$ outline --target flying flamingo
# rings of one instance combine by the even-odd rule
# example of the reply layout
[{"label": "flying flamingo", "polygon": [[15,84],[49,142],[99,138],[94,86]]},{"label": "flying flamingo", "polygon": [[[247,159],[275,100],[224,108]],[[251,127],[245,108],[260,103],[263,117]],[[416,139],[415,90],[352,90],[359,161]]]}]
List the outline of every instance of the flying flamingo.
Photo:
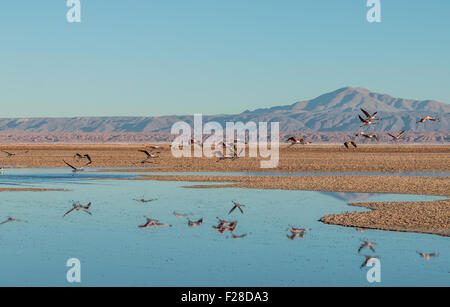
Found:
[{"label": "flying flamingo", "polygon": [[76,167],[68,163],[64,160],[63,161],[64,163],[71,168],[72,168],[72,172],[75,173],[80,172],[84,170],[82,167]]},{"label": "flying flamingo", "polygon": [[373,138],[377,140],[378,142],[379,140],[378,135],[376,134],[372,134],[360,133],[360,135],[368,139],[372,139]]},{"label": "flying flamingo", "polygon": [[141,203],[148,203],[158,200],[156,199],[148,199],[148,200],[141,198],[143,199],[132,199],[134,200]]},{"label": "flying flamingo", "polygon": [[370,248],[374,253],[375,251],[374,245],[376,244],[369,241],[364,241],[363,243],[358,250],[358,252],[360,252],[365,248],[367,247]]},{"label": "flying flamingo", "polygon": [[305,143],[305,139],[303,138],[297,139],[293,136],[290,136],[287,140],[287,142],[291,143],[290,147],[291,146],[298,144],[303,144]]},{"label": "flying flamingo", "polygon": [[359,127],[362,127],[372,125],[372,124],[374,125],[376,124],[372,122],[374,121],[370,119],[363,119],[359,114],[358,116],[360,120],[360,121],[364,124]]},{"label": "flying flamingo", "polygon": [[394,135],[390,133],[387,134],[395,140],[398,140],[404,135],[405,131],[401,131],[399,134],[395,135]]},{"label": "flying flamingo", "polygon": [[368,263],[372,260],[378,259],[377,257],[373,256],[365,256],[365,260],[360,267],[361,269],[366,266],[367,266]]},{"label": "flying flamingo", "polygon": [[188,220],[188,226],[190,227],[194,227],[202,225],[203,221],[203,218],[199,219],[198,221],[194,221]]},{"label": "flying flamingo", "polygon": [[71,213],[76,211],[80,211],[90,214],[88,215],[92,215],[92,214],[89,210],[91,206],[91,202],[89,202],[88,205],[84,206],[83,206],[80,204],[75,203],[73,204],[73,208],[66,212],[63,217],[65,217]]},{"label": "flying flamingo", "polygon": [[287,235],[287,238],[293,241],[294,240],[296,239],[294,238],[302,238],[303,240],[305,233],[306,232],[299,232],[297,233],[292,233],[291,235]]},{"label": "flying flamingo", "polygon": [[372,121],[377,120],[382,120],[376,118],[378,114],[378,112],[376,112],[372,114],[371,114],[365,110],[361,108],[362,113],[363,112],[367,119],[368,120]]},{"label": "flying flamingo", "polygon": [[180,218],[184,218],[188,216],[190,214],[184,214],[178,213],[174,211],[173,213],[176,217]]},{"label": "flying flamingo", "polygon": [[12,157],[16,155],[17,154],[12,153],[2,150],[0,151],[4,153],[8,156],[6,157]]},{"label": "flying flamingo", "polygon": [[438,253],[434,253],[428,254],[421,252],[417,252],[421,257],[427,260],[431,259],[433,257],[437,257],[438,255]]},{"label": "flying flamingo", "polygon": [[430,116],[427,116],[423,118],[418,121],[417,123],[423,123],[427,121],[439,122],[441,120],[438,118],[434,118]]},{"label": "flying flamingo", "polygon": [[239,209],[242,214],[244,214],[244,212],[242,208],[243,207],[245,207],[245,205],[240,204],[233,201],[231,202],[235,205],[233,207],[229,212],[230,215],[237,207]]},{"label": "flying flamingo", "polygon": [[26,221],[21,220],[10,217],[8,219],[0,223],[0,227],[1,226],[8,223],[15,222],[22,222],[26,223]]},{"label": "flying flamingo", "polygon": [[236,235],[232,234],[231,237],[233,239],[237,240],[242,239],[249,235],[250,234]]},{"label": "flying flamingo", "polygon": [[86,159],[88,160],[87,164],[84,165],[86,166],[92,164],[92,160],[89,154],[81,155],[83,154],[76,153],[74,157],[75,158],[79,160]]},{"label": "flying flamingo", "polygon": [[161,223],[160,224],[158,220],[155,220],[150,218],[146,218],[147,220],[145,224],[143,225],[137,226],[142,229],[146,228],[155,227],[160,227],[164,226],[168,227],[172,227],[172,225],[168,224]]},{"label": "flying flamingo", "polygon": [[344,143],[344,145],[348,150],[350,147],[351,144],[354,148],[357,148],[357,144],[353,141],[348,141]]}]

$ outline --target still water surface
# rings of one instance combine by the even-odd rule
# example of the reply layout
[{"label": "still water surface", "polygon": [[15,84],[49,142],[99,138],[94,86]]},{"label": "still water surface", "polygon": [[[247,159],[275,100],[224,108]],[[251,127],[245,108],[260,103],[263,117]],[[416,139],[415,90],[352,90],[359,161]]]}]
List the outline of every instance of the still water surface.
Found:
[{"label": "still water surface", "polygon": [[[347,206],[348,201],[408,201],[441,199],[437,197],[402,195],[235,189],[187,189],[182,187],[192,183],[114,180],[110,177],[133,177],[142,174],[124,173],[82,173],[73,175],[65,169],[11,169],[0,177],[0,187],[59,188],[70,189],[66,192],[28,192],[0,193],[0,222],[11,216],[29,223],[11,223],[0,226],[0,286],[70,286],[66,279],[66,261],[70,258],[81,259],[82,286],[351,286],[371,286],[366,279],[367,268],[359,269],[364,257],[357,252],[363,238],[377,242],[375,254],[367,250],[361,254],[380,256],[382,279],[380,286],[406,285],[419,286],[450,286],[450,247],[448,238],[434,235],[377,231],[358,232],[354,229],[322,224],[317,220],[326,214],[366,210]],[[237,219],[238,223],[235,234],[250,233],[243,240],[233,240],[217,233],[212,227],[217,221],[216,216],[226,219]],[[312,228],[304,238],[291,241],[286,238],[288,225]],[[92,217],[83,212],[76,212],[64,218],[63,214],[72,207],[72,200],[86,204],[92,201]],[[174,225],[169,228],[140,229],[136,226],[146,223],[144,215]],[[175,218],[173,211],[191,214],[192,221],[204,217],[204,225],[189,229],[186,219]],[[419,258],[416,251],[439,252],[439,257],[428,261]],[[233,200],[245,204],[245,215],[237,211],[228,216]],[[144,204],[136,202],[132,198],[158,198],[155,202]],[[98,178],[93,181],[84,178]]]}]

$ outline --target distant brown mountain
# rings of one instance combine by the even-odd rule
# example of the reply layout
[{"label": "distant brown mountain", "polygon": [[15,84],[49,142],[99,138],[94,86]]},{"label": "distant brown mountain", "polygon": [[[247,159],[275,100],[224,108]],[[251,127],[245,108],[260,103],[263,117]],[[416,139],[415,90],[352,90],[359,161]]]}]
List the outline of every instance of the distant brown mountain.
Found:
[{"label": "distant brown mountain", "polygon": [[[295,103],[291,105],[248,111],[234,115],[215,115],[205,116],[204,121],[216,121],[223,124],[228,121],[238,122],[259,121],[280,122],[280,132],[337,132],[356,131],[360,129],[360,123],[357,117],[362,107],[370,112],[379,112],[379,117],[383,119],[375,126],[370,131],[398,131],[405,130],[417,132],[450,132],[450,105],[432,100],[423,101],[397,98],[384,94],[374,93],[366,89],[346,87],[320,96],[314,99]],[[192,124],[193,116],[131,117],[89,117],[67,118],[38,118],[0,119],[0,132],[31,133],[167,133],[176,121],[185,121]],[[428,122],[424,124],[416,124],[417,120],[426,115],[432,115],[440,118],[441,122]]]},{"label": "distant brown mountain", "polygon": [[[377,112],[383,120],[378,122],[373,128],[374,131],[399,131],[403,130],[414,131],[450,131],[450,105],[432,100],[419,101],[392,97],[388,95],[373,93],[366,89],[347,87],[325,94],[314,99],[295,103],[291,105],[243,112],[246,120],[271,120],[275,119],[280,121],[280,130],[293,132],[298,131],[325,132],[338,131],[352,131],[359,130],[361,124],[357,116],[362,108],[372,113]],[[436,116],[442,120],[438,123],[416,124],[417,120],[426,115]]]}]

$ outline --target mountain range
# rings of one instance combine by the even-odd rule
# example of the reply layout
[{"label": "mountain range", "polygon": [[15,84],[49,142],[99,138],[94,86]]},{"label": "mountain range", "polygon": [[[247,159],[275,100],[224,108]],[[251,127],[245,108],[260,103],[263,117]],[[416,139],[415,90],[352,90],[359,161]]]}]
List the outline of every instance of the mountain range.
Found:
[{"label": "mountain range", "polygon": [[[289,105],[249,111],[233,115],[212,115],[204,116],[203,121],[216,121],[224,125],[229,121],[280,122],[280,131],[285,133],[306,132],[340,132],[359,131],[361,123],[358,118],[361,107],[371,113],[377,112],[382,120],[377,122],[376,126],[370,127],[371,131],[398,131],[405,130],[417,132],[450,131],[450,105],[432,100],[416,100],[397,98],[384,94],[378,94],[362,88],[345,87],[310,100],[302,101]],[[185,116],[133,117],[87,117],[65,118],[28,118],[0,119],[0,133],[168,133],[175,122],[184,120],[192,125],[193,115]],[[417,120],[427,115],[435,116],[440,118],[440,122],[427,122],[423,124],[416,124]]]}]

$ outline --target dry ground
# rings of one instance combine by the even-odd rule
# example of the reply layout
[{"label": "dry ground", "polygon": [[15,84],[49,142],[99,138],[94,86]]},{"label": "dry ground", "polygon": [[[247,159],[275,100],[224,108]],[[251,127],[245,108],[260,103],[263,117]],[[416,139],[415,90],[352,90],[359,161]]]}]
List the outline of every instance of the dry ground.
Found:
[{"label": "dry ground", "polygon": [[192,185],[187,187],[192,188],[238,188],[261,189],[298,190],[321,191],[347,192],[368,193],[387,193],[443,196],[450,196],[450,177],[422,177],[400,176],[223,176],[201,175],[144,175],[134,179],[125,179],[128,180],[146,180],[214,183],[218,183],[214,185]]},{"label": "dry ground", "polygon": [[339,225],[349,227],[357,227],[369,229],[374,229],[394,231],[411,232],[437,234],[444,236],[450,236],[450,199],[445,200],[430,202],[391,202],[369,203],[360,203],[350,204],[350,206],[357,206],[371,209],[371,211],[328,215],[322,218],[321,221],[328,224]]},{"label": "dry ground", "polygon": [[229,171],[252,172],[264,171],[281,172],[417,172],[450,172],[450,146],[424,146],[420,145],[398,146],[377,146],[363,145],[356,149],[347,150],[342,146],[282,146],[280,150],[280,161],[278,167],[273,169],[260,169],[260,159],[250,158],[243,158],[232,161],[224,161],[216,162],[216,158],[173,158],[169,146],[165,144],[160,153],[160,159],[155,160],[155,163],[142,165],[138,163],[145,158],[145,154],[138,152],[139,149],[145,149],[145,145],[1,145],[0,149],[17,154],[16,156],[8,157],[0,153],[0,165],[14,165],[24,167],[64,167],[63,159],[71,163],[76,152],[90,154],[93,160],[92,167],[134,167],[139,168],[155,166],[164,168],[164,171]]}]

